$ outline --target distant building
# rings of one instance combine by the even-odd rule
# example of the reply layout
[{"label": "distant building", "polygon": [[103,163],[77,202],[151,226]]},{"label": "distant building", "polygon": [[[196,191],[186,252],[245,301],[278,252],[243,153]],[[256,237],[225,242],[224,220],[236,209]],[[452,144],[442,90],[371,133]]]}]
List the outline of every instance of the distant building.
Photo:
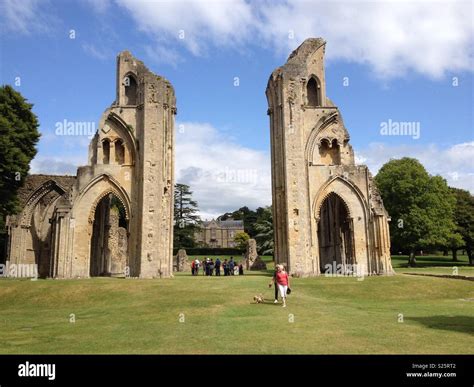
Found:
[{"label": "distant building", "polygon": [[200,230],[196,232],[195,237],[197,244],[203,246],[208,246],[212,248],[216,248],[220,247],[225,248],[231,248],[236,247],[236,243],[234,241],[235,236],[240,232],[244,232],[244,225],[242,220],[236,220],[230,219],[223,221],[214,219],[210,221],[204,221],[200,226]]}]

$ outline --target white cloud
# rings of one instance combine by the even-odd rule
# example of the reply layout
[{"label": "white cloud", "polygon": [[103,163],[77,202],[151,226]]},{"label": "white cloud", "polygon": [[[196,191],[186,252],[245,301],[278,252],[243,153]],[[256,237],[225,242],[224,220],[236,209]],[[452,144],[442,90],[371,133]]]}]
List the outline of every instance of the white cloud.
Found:
[{"label": "white cloud", "polygon": [[170,65],[176,68],[179,63],[183,62],[183,58],[181,58],[178,52],[174,48],[170,47],[164,47],[160,45],[156,45],[152,46],[149,45],[145,46],[145,51],[148,56],[151,60],[157,64],[161,64],[164,63]]},{"label": "white cloud", "polygon": [[86,43],[82,43],[82,48],[85,53],[90,56],[100,60],[103,61],[114,57],[114,55],[109,51],[111,50],[103,49],[98,49],[94,44]]},{"label": "white cloud", "polygon": [[65,156],[64,158],[59,157],[37,156],[32,161],[30,165],[30,174],[40,174],[63,175],[71,175],[75,176],[77,171],[77,166],[86,164],[84,158],[73,158],[69,156]]},{"label": "white cloud", "polygon": [[[369,65],[378,76],[388,78],[400,76],[413,71],[434,78],[461,71],[473,71],[472,61],[474,56],[474,42],[473,3],[469,1],[444,0],[436,1],[413,0],[405,1],[370,1],[348,0],[333,2],[322,0],[308,1],[304,0],[282,1],[206,0],[151,1],[135,0],[88,0],[85,4],[92,10],[103,16],[114,5],[125,9],[135,22],[136,27],[151,36],[154,42],[147,50],[162,62],[176,63],[178,56],[177,47],[183,47],[194,55],[205,55],[210,47],[242,49],[249,45],[265,46],[281,55],[286,55],[306,38],[320,36],[328,40],[327,55],[329,59],[339,59]],[[1,0],[0,5],[0,15],[3,33],[13,32],[27,34],[34,32],[48,32],[57,21],[50,15],[51,7],[49,1],[33,0]],[[179,38],[184,32],[184,39]]]},{"label": "white cloud", "polygon": [[[320,36],[328,40],[327,53],[329,59],[341,59],[370,65],[378,76],[392,78],[413,71],[432,77],[440,77],[445,73],[472,69],[473,43],[472,3],[467,1],[390,1],[372,2],[349,0],[335,2],[321,1],[247,2],[243,0],[227,1],[204,0],[170,1],[154,1],[116,0],[117,4],[127,9],[139,28],[148,33],[166,50],[170,50],[176,54],[175,46],[182,43],[193,55],[200,55],[212,45],[219,48],[225,46],[241,48],[245,44],[265,45],[279,53],[286,55],[306,38]],[[179,40],[179,31],[184,31],[186,38]]]},{"label": "white cloud", "polygon": [[151,33],[157,40],[168,48],[180,42],[195,55],[201,55],[206,49],[208,43],[220,46],[238,43],[249,40],[252,24],[254,20],[250,5],[243,0],[223,1],[216,0],[198,1],[152,1],[116,0],[116,3],[125,8],[135,20],[139,29]]},{"label": "white cloud", "polygon": [[92,7],[95,11],[101,14],[103,14],[107,11],[108,11],[111,5],[111,0],[85,0],[88,6]]},{"label": "white cloud", "polygon": [[444,148],[434,144],[426,145],[399,145],[393,146],[382,143],[371,143],[367,148],[358,150],[357,157],[364,160],[364,164],[368,165],[371,172],[375,175],[383,164],[387,162],[391,159],[399,159],[403,157],[410,157],[418,159],[425,167],[430,174],[435,175],[440,175],[447,180],[448,185],[468,190],[474,194],[474,141],[463,143]]},{"label": "white cloud", "polygon": [[211,218],[228,211],[235,210],[243,206],[254,208],[271,204],[271,174],[269,153],[244,147],[238,144],[228,136],[219,131],[209,124],[185,122],[177,124],[176,139],[176,181],[190,185],[193,192],[193,196],[198,203],[202,218]]},{"label": "white cloud", "polygon": [[41,9],[47,2],[40,0],[0,0],[0,19],[2,23],[2,34],[10,32],[27,35],[33,32],[48,32],[52,21]]}]

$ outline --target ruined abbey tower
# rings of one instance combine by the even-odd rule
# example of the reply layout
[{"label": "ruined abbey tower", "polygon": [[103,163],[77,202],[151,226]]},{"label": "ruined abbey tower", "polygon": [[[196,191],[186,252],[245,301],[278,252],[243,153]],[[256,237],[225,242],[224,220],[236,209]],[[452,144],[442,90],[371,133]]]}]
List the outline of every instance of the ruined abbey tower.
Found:
[{"label": "ruined abbey tower", "polygon": [[269,108],[271,139],[272,184],[275,254],[276,262],[286,264],[292,274],[299,276],[312,276],[330,272],[339,267],[342,273],[385,274],[392,274],[388,220],[388,216],[368,168],[362,165],[355,165],[353,151],[349,141],[349,134],[344,125],[339,109],[327,98],[324,63],[325,41],[319,38],[306,40],[290,56],[285,65],[276,69],[270,76],[266,92]]},{"label": "ruined abbey tower", "polygon": [[29,175],[19,194],[23,209],[20,214],[9,217],[7,223],[9,236],[7,262],[11,264],[37,264],[40,277],[71,278],[97,276],[128,276],[145,278],[168,277],[172,272],[174,157],[174,117],[176,113],[176,102],[173,88],[167,80],[150,72],[141,61],[134,58],[127,50],[117,56],[116,99],[102,115],[97,132],[90,143],[88,166],[78,167],[77,176]]}]

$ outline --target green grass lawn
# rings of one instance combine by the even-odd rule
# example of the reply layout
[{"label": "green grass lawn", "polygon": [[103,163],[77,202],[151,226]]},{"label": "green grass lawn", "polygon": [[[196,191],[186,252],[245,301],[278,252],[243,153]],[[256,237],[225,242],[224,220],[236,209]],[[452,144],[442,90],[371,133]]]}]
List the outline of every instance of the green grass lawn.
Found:
[{"label": "green grass lawn", "polygon": [[[360,281],[355,278],[315,278],[293,279],[293,293],[289,296],[288,309],[273,304],[273,289],[268,288],[269,272],[252,272],[244,276],[222,277],[193,277],[188,273],[179,273],[173,279],[149,280],[103,278],[74,280],[0,280],[0,320],[3,336],[0,342],[0,353],[16,354],[21,353],[166,353],[240,354],[255,353],[386,353],[474,353],[474,284],[470,281],[399,274],[391,277],[370,277]],[[261,292],[269,302],[264,304],[254,304],[252,297]],[[396,273],[405,272],[401,260]],[[70,322],[71,313],[75,315],[75,323]]]},{"label": "green grass lawn", "polygon": [[474,266],[469,266],[469,263],[467,255],[458,255],[458,262],[453,262],[451,256],[434,256],[417,256],[416,259],[417,263],[416,268],[408,267],[408,256],[392,256],[392,264],[396,273],[417,273],[430,274],[451,275],[455,274],[463,276],[474,276]]}]

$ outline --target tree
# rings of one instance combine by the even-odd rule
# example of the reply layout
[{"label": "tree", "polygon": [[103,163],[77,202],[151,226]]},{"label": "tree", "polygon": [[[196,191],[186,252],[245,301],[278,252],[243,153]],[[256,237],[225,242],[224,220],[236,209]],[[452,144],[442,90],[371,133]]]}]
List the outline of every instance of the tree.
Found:
[{"label": "tree", "polygon": [[257,244],[259,254],[264,255],[274,255],[274,242],[273,227],[272,210],[271,206],[266,207],[257,209],[257,213],[259,217],[254,227],[257,233],[255,237]]},{"label": "tree", "polygon": [[31,161],[37,153],[36,146],[40,138],[40,134],[38,130],[39,124],[37,117],[32,111],[33,105],[29,103],[20,93],[16,91],[9,85],[0,86],[0,216],[2,223],[6,215],[19,212],[19,202],[17,196],[17,192],[29,171],[29,165]]},{"label": "tree", "polygon": [[464,246],[464,242],[462,237],[460,233],[456,231],[453,231],[447,238],[447,247],[451,250],[452,254],[452,259],[453,263],[458,261],[457,256],[457,251],[463,247]]},{"label": "tree", "polygon": [[174,199],[174,218],[175,222],[174,229],[174,246],[180,248],[195,247],[195,240],[194,236],[199,227],[199,223],[201,222],[198,212],[198,205],[196,201],[192,200],[192,192],[187,184],[181,184],[175,184]]},{"label": "tree", "polygon": [[245,250],[247,242],[250,238],[250,236],[245,232],[239,232],[235,235],[234,240],[234,241],[237,245],[237,249],[238,248],[241,250]]},{"label": "tree", "polygon": [[[470,265],[474,265],[473,249],[474,243],[474,196],[465,190],[455,188],[451,188],[451,192],[455,195],[456,203],[454,213],[454,221],[456,225],[457,231],[460,234],[468,256]],[[454,259],[454,249],[453,251],[453,261]],[[458,247],[462,249],[462,246]]]},{"label": "tree", "polygon": [[430,176],[418,160],[411,158],[404,158],[397,160],[392,160],[382,166],[375,180],[387,210],[392,219],[390,226],[392,245],[398,250],[408,249],[409,255],[409,266],[416,266],[415,250],[422,248],[428,248],[438,246],[445,246],[449,244],[449,239],[455,232],[455,225],[453,219],[455,199],[444,179],[439,176]]}]

